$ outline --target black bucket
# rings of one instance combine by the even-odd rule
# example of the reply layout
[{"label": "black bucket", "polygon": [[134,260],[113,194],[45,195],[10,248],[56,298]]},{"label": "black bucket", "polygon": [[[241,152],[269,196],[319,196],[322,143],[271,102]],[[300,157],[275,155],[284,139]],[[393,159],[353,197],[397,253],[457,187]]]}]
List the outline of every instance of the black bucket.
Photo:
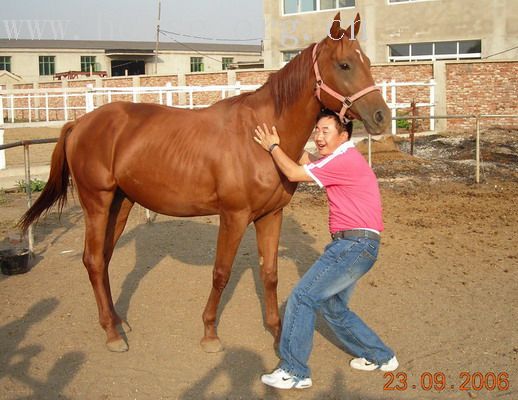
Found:
[{"label": "black bucket", "polygon": [[0,250],[0,262],[1,272],[6,275],[13,275],[25,273],[29,270],[29,249],[8,249],[6,250]]}]

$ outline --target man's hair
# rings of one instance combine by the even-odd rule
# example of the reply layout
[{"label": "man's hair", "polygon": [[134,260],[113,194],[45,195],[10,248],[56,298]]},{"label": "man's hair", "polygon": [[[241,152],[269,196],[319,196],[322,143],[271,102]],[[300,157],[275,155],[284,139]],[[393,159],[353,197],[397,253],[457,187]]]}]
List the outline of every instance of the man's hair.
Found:
[{"label": "man's hair", "polygon": [[316,120],[317,124],[319,120],[323,118],[330,118],[334,120],[337,129],[339,133],[346,132],[348,136],[348,139],[350,139],[352,135],[353,127],[353,122],[351,121],[344,123],[341,122],[339,117],[334,111],[327,109],[322,109],[318,115]]}]

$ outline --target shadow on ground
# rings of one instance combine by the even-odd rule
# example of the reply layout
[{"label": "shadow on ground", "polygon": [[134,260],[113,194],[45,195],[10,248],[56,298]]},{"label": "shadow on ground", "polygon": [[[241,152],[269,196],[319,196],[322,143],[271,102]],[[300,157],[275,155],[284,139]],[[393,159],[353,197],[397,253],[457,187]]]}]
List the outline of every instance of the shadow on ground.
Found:
[{"label": "shadow on ground", "polygon": [[[30,394],[17,397],[18,400],[32,399],[36,400],[49,399],[66,399],[62,392],[72,380],[85,360],[85,355],[80,352],[69,352],[60,357],[48,370],[46,379],[38,379],[30,374],[37,363],[36,358],[46,350],[42,345],[21,345],[29,329],[43,320],[53,313],[57,307],[58,301],[54,298],[49,298],[40,301],[29,308],[25,315],[20,318],[0,327],[0,379],[5,377],[24,386]],[[8,386],[3,388],[8,395]]]}]

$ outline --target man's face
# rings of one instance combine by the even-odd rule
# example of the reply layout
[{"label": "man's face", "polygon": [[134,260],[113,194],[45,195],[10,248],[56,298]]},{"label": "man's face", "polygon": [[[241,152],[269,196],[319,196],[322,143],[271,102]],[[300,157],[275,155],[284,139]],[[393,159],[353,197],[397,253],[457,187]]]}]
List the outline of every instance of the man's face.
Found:
[{"label": "man's face", "polygon": [[326,156],[330,154],[340,146],[340,145],[348,140],[347,132],[338,133],[335,120],[331,117],[323,117],[316,124],[314,132],[314,141],[321,156]]}]

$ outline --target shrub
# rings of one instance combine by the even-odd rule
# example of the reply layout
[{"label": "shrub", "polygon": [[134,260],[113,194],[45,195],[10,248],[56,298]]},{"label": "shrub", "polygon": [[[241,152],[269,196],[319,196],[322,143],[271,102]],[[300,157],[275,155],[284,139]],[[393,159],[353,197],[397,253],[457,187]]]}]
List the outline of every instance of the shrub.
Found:
[{"label": "shrub", "polygon": [[[31,179],[30,184],[30,188],[31,192],[38,192],[42,191],[45,186],[46,182],[36,178],[37,179]],[[21,192],[25,192],[26,190],[26,184],[25,180],[21,180],[17,182],[18,191]]]}]

